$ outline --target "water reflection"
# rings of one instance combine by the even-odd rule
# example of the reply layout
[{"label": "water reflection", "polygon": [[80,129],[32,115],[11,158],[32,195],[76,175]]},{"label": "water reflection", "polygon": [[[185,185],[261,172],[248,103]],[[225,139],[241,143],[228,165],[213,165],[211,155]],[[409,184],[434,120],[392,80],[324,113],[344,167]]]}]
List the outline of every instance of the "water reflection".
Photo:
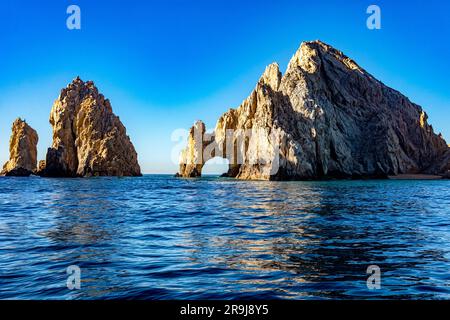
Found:
[{"label": "water reflection", "polygon": [[48,181],[56,184],[55,189],[51,194],[47,203],[48,212],[55,226],[39,234],[48,238],[52,244],[65,249],[49,257],[51,263],[56,263],[65,269],[70,265],[78,265],[82,271],[82,285],[84,290],[80,292],[73,291],[69,297],[83,297],[98,298],[123,289],[115,280],[116,275],[111,266],[117,263],[118,248],[115,239],[119,238],[121,230],[119,227],[123,220],[115,200],[117,192],[101,180],[89,179],[74,179],[68,186],[65,180]]}]

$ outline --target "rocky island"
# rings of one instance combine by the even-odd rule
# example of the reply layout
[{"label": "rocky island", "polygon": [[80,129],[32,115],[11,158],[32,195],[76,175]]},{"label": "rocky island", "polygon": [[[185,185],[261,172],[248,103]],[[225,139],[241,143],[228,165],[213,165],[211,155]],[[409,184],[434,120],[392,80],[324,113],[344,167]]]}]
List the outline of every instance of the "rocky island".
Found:
[{"label": "rocky island", "polygon": [[29,176],[35,171],[37,162],[37,150],[38,136],[36,131],[27,124],[24,120],[17,118],[12,125],[12,133],[9,144],[10,158],[4,165],[0,175],[11,176]]},{"label": "rocky island", "polygon": [[53,105],[50,116],[50,123],[53,129],[53,140],[52,147],[48,149],[45,163],[40,163],[39,175],[50,177],[74,177],[103,176],[140,176],[141,173],[137,158],[137,154],[124,126],[118,117],[113,113],[110,101],[99,92],[92,81],[83,82],[78,76],[74,81],[61,91],[60,95]]},{"label": "rocky island", "polygon": [[28,176],[33,172],[38,175],[46,177],[78,177],[101,176],[142,176],[135,149],[120,119],[113,113],[110,101],[99,92],[92,81],[83,82],[78,76],[73,82],[63,89],[53,105],[50,116],[50,121],[53,131],[53,139],[52,146],[47,150],[46,160],[42,160],[36,169],[37,153],[36,147],[38,139],[37,133],[23,121],[19,119],[14,122],[10,146],[10,159],[3,168],[2,175],[23,176]]},{"label": "rocky island", "polygon": [[385,178],[391,175],[410,174],[428,174],[449,176],[450,164],[450,149],[441,134],[435,134],[432,126],[428,124],[425,111],[399,92],[383,84],[340,51],[320,41],[303,42],[290,61],[286,73],[282,75],[276,62],[268,66],[250,96],[236,109],[230,109],[219,118],[213,133],[207,135],[205,125],[199,120],[191,129],[187,145],[180,157],[180,169],[177,175],[183,177],[201,177],[202,166],[210,159],[217,156],[228,159],[229,165],[227,176],[242,179],[272,180],[346,178]]}]

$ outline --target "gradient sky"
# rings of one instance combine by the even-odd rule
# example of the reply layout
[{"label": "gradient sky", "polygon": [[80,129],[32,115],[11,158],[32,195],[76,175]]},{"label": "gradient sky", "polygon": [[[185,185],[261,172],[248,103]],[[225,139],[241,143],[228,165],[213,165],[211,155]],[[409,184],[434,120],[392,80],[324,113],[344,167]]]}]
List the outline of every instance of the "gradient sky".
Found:
[{"label": "gradient sky", "polygon": [[[51,106],[62,88],[78,75],[84,80],[93,80],[101,92],[110,99],[115,113],[121,118],[137,150],[144,173],[175,173],[178,166],[171,161],[172,150],[179,142],[170,141],[172,132],[180,128],[188,129],[196,119],[202,119],[211,129],[220,115],[231,107],[237,107],[249,94],[267,65],[276,60],[283,71],[302,41],[320,39],[341,50],[384,83],[400,91],[425,109],[435,130],[442,133],[450,144],[450,2],[438,0],[372,1],[359,0],[345,1],[236,1],[232,0],[186,1],[102,1],[98,0],[46,1],[2,0],[0,7],[0,163],[8,159],[8,145],[12,121],[20,115],[39,133],[38,158],[44,160],[47,147],[51,146],[51,128],[48,122]],[[366,26],[366,9],[372,3],[381,7],[382,30],[369,30]],[[66,9],[71,3],[81,7],[81,30],[67,30],[66,25]]]}]

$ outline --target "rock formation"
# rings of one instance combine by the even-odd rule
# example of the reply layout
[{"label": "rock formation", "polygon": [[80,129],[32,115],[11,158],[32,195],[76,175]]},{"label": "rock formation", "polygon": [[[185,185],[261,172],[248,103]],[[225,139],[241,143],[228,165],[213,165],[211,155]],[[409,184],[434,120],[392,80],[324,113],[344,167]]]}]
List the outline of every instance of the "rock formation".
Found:
[{"label": "rock formation", "polygon": [[126,129],[117,116],[113,113],[110,102],[100,94],[92,81],[84,82],[78,77],[62,91],[52,108],[50,116],[50,123],[53,129],[53,140],[52,147],[48,149],[45,164],[40,162],[39,174],[43,176],[61,177],[94,176],[140,176],[141,174],[135,149],[126,133]]},{"label": "rock formation", "polygon": [[202,155],[204,150],[203,145],[205,142],[204,140],[206,132],[205,126],[203,122],[197,121],[191,129],[189,133],[188,142],[188,147],[182,151],[181,158],[186,160],[182,162],[180,172],[176,176],[195,177],[200,176],[203,165]]},{"label": "rock formation", "polygon": [[8,176],[29,176],[35,170],[37,162],[37,150],[38,136],[35,130],[28,125],[24,120],[18,118],[13,123],[9,149],[10,153],[10,159],[5,164],[0,174]]},{"label": "rock formation", "polygon": [[436,135],[427,121],[427,116],[422,108],[397,91],[384,85],[341,52],[320,41],[303,42],[289,63],[286,73],[282,76],[276,63],[268,66],[250,96],[236,109],[231,109],[219,118],[212,136],[202,137],[204,123],[198,122],[191,130],[187,147],[181,154],[179,176],[188,177],[200,176],[203,165],[208,159],[218,155],[228,159],[230,164],[228,176],[244,179],[256,179],[271,180],[376,177],[409,173],[421,173],[444,174],[449,168],[450,150],[441,135]]}]

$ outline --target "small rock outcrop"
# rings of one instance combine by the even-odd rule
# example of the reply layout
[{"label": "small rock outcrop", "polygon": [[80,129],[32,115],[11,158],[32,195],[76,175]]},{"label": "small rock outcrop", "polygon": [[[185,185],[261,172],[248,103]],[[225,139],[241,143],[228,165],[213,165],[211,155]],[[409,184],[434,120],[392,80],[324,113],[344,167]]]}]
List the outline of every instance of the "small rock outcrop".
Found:
[{"label": "small rock outcrop", "polygon": [[136,151],[127,134],[124,126],[118,117],[113,113],[110,101],[99,92],[92,81],[85,82],[77,78],[63,90],[53,105],[50,116],[50,123],[53,129],[53,140],[52,147],[48,149],[45,162],[40,163],[39,173],[41,176],[56,177],[119,176],[140,176],[141,173]]},{"label": "small rock outcrop", "polygon": [[426,112],[399,92],[384,85],[341,52],[320,41],[303,42],[289,63],[286,73],[282,75],[276,63],[268,66],[250,96],[236,109],[231,109],[220,117],[211,138],[202,136],[205,131],[204,124],[198,121],[191,130],[187,147],[181,154],[179,177],[199,177],[204,163],[215,155],[229,159],[230,166],[227,176],[243,179],[258,179],[269,180],[386,177],[390,175],[423,173],[440,174],[449,169],[449,148],[442,136],[434,133],[432,126],[428,124]]},{"label": "small rock outcrop", "polygon": [[12,128],[12,135],[11,135],[9,148],[10,154],[10,159],[4,165],[0,174],[7,176],[29,176],[36,169],[37,159],[37,150],[38,136],[35,130],[28,125],[24,120],[19,118],[14,121]]}]

